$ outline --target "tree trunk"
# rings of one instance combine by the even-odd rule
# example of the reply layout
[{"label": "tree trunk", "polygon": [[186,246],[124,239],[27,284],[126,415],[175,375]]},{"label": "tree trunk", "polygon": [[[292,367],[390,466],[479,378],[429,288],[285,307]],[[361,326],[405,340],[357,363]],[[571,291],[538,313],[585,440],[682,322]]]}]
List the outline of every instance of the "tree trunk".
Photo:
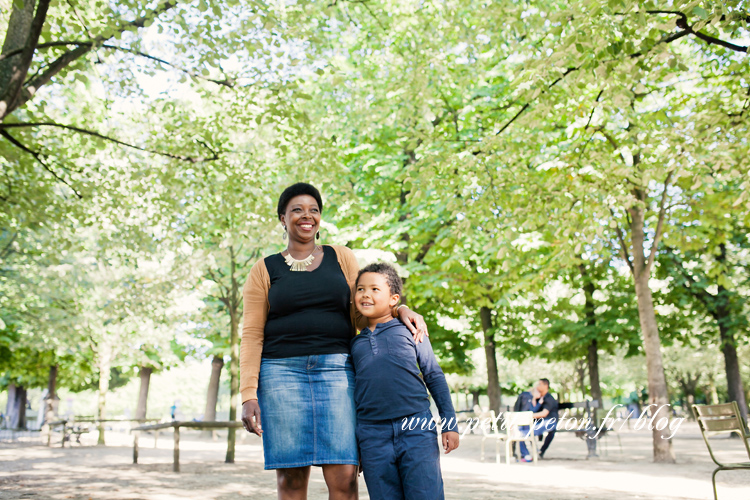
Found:
[{"label": "tree trunk", "polygon": [[728,397],[729,401],[736,401],[745,421],[748,422],[748,407],[740,371],[740,367],[735,340],[732,332],[724,326],[720,324],[720,336],[722,344],[722,350],[724,357],[728,388]]},{"label": "tree trunk", "polygon": [[220,385],[220,379],[222,370],[224,366],[224,361],[223,356],[217,355],[213,357],[212,363],[212,370],[207,392],[206,405],[204,413],[204,421],[212,421],[216,420],[216,410]]},{"label": "tree trunk", "polygon": [[12,383],[9,383],[7,389],[7,396],[6,409],[3,424],[8,428],[12,428],[11,423],[13,416],[15,412],[15,399],[16,385]]},{"label": "tree trunk", "polygon": [[[239,325],[241,297],[239,283],[236,277],[236,256],[232,247],[230,245],[231,267],[231,293],[228,298],[230,303],[229,311],[230,317],[230,394],[229,421],[233,422],[237,420],[237,403],[239,391]],[[235,455],[236,433],[236,429],[232,427],[228,429],[228,441],[225,463],[234,463]]]},{"label": "tree trunk", "polygon": [[[599,409],[603,409],[603,401],[599,375],[598,356],[598,342],[595,337],[588,346],[587,361],[590,385],[590,392],[592,399],[598,401]],[[581,263],[580,270],[583,281],[583,287],[585,298],[584,310],[587,328],[592,329],[596,329],[596,317],[595,310],[596,306],[594,302],[593,295],[596,290],[596,286],[589,276],[586,269],[585,265]]]},{"label": "tree trunk", "polygon": [[8,389],[8,399],[6,407],[7,419],[8,427],[11,429],[24,429],[26,426],[26,414],[27,392],[24,386],[13,384],[9,384]]},{"label": "tree trunk", "polygon": [[595,338],[588,346],[588,351],[587,360],[589,375],[591,396],[593,400],[598,401],[599,409],[603,409],[603,398],[600,384],[598,360],[598,343]]},{"label": "tree trunk", "polygon": [[106,397],[109,389],[111,360],[110,359],[109,350],[104,346],[100,350],[98,363],[99,373],[98,394],[97,417],[99,419],[98,428],[98,440],[97,444],[101,445],[105,445],[105,425],[103,421],[106,417]]},{"label": "tree trunk", "polygon": [[[36,5],[36,0],[22,0],[23,9],[19,9],[16,2],[10,2],[11,12],[2,49],[3,54],[23,49],[27,42],[30,32]],[[21,53],[19,53],[0,61],[0,96],[2,96],[9,84],[14,73],[19,71],[18,65],[23,58]]]},{"label": "tree trunk", "polygon": [[487,391],[489,399],[490,410],[494,410],[498,415],[501,407],[501,395],[496,354],[496,347],[494,337],[494,330],[492,322],[491,310],[487,307],[483,306],[480,310],[480,318],[484,336],[484,347],[486,358],[487,368],[488,384]]},{"label": "tree trunk", "polygon": [[[50,0],[20,0],[23,6],[21,9],[17,8],[17,2],[12,3],[12,10],[6,35],[3,46],[3,54],[20,50],[18,54],[0,62],[0,120],[4,120],[6,116],[18,107],[26,78],[45,22]],[[27,91],[30,96],[34,94]]]},{"label": "tree trunk", "polygon": [[471,392],[472,396],[472,404],[471,408],[472,410],[475,406],[479,406],[479,401],[480,391],[476,390]]},{"label": "tree trunk", "polygon": [[695,403],[695,393],[702,375],[699,373],[694,376],[692,376],[690,372],[686,372],[686,373],[678,375],[678,381],[684,394],[685,394],[687,410],[687,414],[691,416],[693,415],[692,411],[692,407]]},{"label": "tree trunk", "polygon": [[[642,204],[637,203],[627,210],[631,217],[631,235],[633,254],[632,271],[638,305],[639,318],[643,339],[643,344],[646,355],[649,403],[657,405],[652,409],[655,413],[653,422],[657,423],[663,418],[669,419],[670,415],[669,398],[661,349],[660,335],[654,309],[652,293],[649,287],[650,269],[647,265],[644,247],[644,209]],[[655,425],[652,433],[653,439],[654,462],[674,463],[675,457],[671,440],[663,436],[663,431],[658,431]],[[644,197],[642,192],[636,192],[636,198],[642,201]]]},{"label": "tree trunk", "polygon": [[586,372],[586,361],[582,360],[576,360],[575,363],[575,367],[576,373],[578,377],[579,388],[581,393],[581,398],[585,400],[587,391],[586,390],[585,378]]},{"label": "tree trunk", "polygon": [[44,402],[45,406],[44,415],[44,423],[48,424],[50,422],[54,421],[57,408],[57,402],[59,399],[56,394],[56,382],[58,371],[58,365],[54,365],[50,367],[48,383],[47,395]]},{"label": "tree trunk", "polygon": [[[230,340],[231,355],[230,360],[230,394],[229,421],[235,421],[237,418],[237,402],[239,391],[239,336],[238,334],[239,320],[237,311],[233,316],[230,322],[230,326],[232,329]],[[236,439],[236,428],[229,428],[228,433],[228,444],[225,463],[234,463]]]},{"label": "tree trunk", "polygon": [[[216,421],[216,409],[218,401],[218,395],[220,388],[221,373],[225,363],[223,356],[215,355],[212,361],[212,370],[207,392],[206,403],[203,419],[205,421]],[[202,437],[207,438],[213,436],[216,440],[216,434],[215,430],[206,430],[201,433]]]},{"label": "tree trunk", "polygon": [[140,385],[139,397],[135,417],[136,419],[141,420],[146,419],[147,411],[147,404],[150,382],[150,378],[153,372],[153,368],[142,366],[139,371]]},{"label": "tree trunk", "polygon": [[[748,419],[748,407],[741,375],[734,333],[730,327],[732,320],[730,305],[730,294],[723,285],[719,285],[716,301],[715,318],[719,327],[721,347],[724,358],[727,381],[728,397],[729,401],[736,401],[747,425]],[[726,259],[726,244],[720,243],[720,253],[715,260],[724,266]]]}]

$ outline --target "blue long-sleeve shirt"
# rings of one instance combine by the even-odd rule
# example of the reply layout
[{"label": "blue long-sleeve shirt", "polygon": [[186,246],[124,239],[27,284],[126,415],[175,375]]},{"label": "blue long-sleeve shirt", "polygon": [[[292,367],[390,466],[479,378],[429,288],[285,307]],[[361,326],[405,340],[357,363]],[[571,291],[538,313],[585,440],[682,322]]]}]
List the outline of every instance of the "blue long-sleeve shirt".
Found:
[{"label": "blue long-sleeve shirt", "polygon": [[443,424],[443,432],[457,430],[456,417],[445,377],[435,357],[428,338],[421,343],[415,343],[411,333],[397,318],[385,323],[378,323],[374,332],[367,328],[351,340],[351,354],[356,374],[354,395],[358,420],[373,421],[400,418],[428,409],[430,405],[427,390],[433,397]]}]

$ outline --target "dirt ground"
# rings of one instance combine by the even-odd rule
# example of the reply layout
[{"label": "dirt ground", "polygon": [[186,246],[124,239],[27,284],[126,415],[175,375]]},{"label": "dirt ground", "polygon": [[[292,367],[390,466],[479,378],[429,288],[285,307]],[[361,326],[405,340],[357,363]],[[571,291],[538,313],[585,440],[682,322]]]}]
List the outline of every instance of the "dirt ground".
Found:
[{"label": "dirt ground", "polygon": [[[142,436],[139,465],[132,464],[132,438],[125,432],[110,431],[107,436],[108,446],[94,446],[96,435],[84,435],[81,445],[63,448],[26,443],[0,444],[0,499],[35,499],[115,500],[128,499],[159,500],[190,499],[275,499],[275,472],[263,470],[262,451],[259,440],[250,435],[238,445],[236,464],[223,464],[226,444],[183,431],[181,442],[182,473],[172,473],[172,442],[170,433],[162,433],[155,449],[153,436]],[[441,459],[447,499],[477,500],[502,499],[552,500],[595,499],[603,500],[648,499],[659,500],[712,499],[711,474],[714,467],[695,424],[684,424],[673,440],[677,464],[654,464],[651,460],[650,432],[624,430],[599,442],[599,459],[587,460],[585,443],[571,434],[558,434],[548,452],[548,458],[537,464],[513,463],[508,466],[494,463],[494,444],[489,444],[487,461],[480,461],[481,436],[469,435],[462,439],[460,448]],[[719,498],[723,500],[750,500],[750,471],[724,471],[718,475]],[[747,461],[741,441],[722,438],[714,442],[729,461]],[[320,469],[314,467],[310,485],[310,500],[322,500],[328,498]],[[360,477],[360,499],[368,499],[364,480]]]}]

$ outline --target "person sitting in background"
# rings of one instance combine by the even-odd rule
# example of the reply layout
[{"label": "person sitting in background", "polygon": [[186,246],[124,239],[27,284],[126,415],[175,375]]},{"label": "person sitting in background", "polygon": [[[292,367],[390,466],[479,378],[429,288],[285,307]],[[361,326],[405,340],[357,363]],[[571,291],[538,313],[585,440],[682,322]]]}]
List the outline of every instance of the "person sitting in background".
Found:
[{"label": "person sitting in background", "polygon": [[[536,391],[533,387],[530,391],[524,391],[518,396],[513,408],[513,412],[532,411],[532,402]],[[523,433],[529,432],[529,426],[519,426],[518,430]],[[516,454],[516,444],[515,440],[512,444],[512,452],[515,457]],[[522,455],[522,460],[525,461],[525,455]],[[538,393],[536,397],[538,398]]]},{"label": "person sitting in background", "polygon": [[[534,397],[532,401],[532,406],[533,416],[537,421],[534,426],[534,436],[541,436],[547,431],[547,435],[539,452],[539,458],[543,458],[546,451],[554,438],[558,417],[558,403],[549,392],[549,380],[545,378],[541,378],[537,383],[534,389]],[[527,462],[532,459],[524,442],[520,442],[521,460]]]}]

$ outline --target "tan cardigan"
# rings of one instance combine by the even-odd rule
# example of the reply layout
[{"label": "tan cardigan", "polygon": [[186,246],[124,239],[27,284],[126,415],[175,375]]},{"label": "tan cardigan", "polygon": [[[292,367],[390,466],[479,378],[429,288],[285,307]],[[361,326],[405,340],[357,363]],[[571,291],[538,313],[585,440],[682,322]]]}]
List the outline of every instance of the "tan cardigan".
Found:
[{"label": "tan cardigan", "polygon": [[[243,325],[240,352],[240,390],[243,404],[246,400],[257,399],[258,380],[264,339],[264,329],[269,309],[268,294],[270,287],[270,280],[264,259],[260,259],[252,267],[243,289]],[[339,264],[351,289],[350,312],[352,324],[361,329],[365,320],[357,310],[354,304],[354,285],[359,270],[359,266],[353,251],[347,247],[339,245],[329,245],[335,250]]]}]

